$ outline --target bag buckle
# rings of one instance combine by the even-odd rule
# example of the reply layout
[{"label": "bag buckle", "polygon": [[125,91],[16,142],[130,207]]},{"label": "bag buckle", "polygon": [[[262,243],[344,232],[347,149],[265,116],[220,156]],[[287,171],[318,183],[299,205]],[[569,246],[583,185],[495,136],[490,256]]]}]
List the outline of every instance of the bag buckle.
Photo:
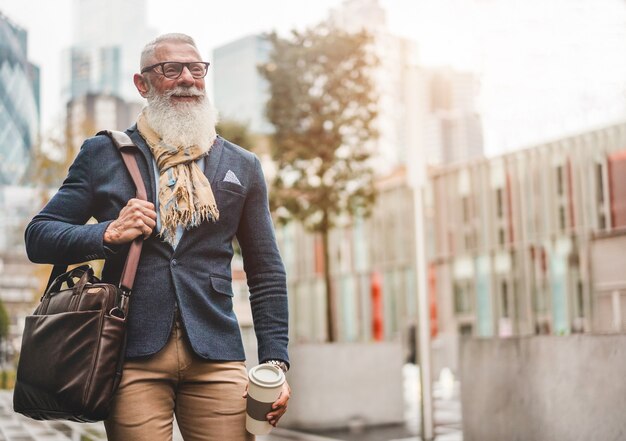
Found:
[{"label": "bag buckle", "polygon": [[128,306],[128,303],[131,292],[132,291],[124,287],[120,286],[120,290],[121,294],[119,298],[118,304],[110,310],[109,314],[113,316],[117,317],[121,319],[125,319]]}]

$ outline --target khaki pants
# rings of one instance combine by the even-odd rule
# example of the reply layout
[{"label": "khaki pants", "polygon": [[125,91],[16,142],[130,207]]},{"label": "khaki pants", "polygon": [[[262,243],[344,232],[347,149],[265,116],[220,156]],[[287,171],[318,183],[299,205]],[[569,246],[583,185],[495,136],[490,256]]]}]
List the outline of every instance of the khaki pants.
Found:
[{"label": "khaki pants", "polygon": [[114,400],[112,413],[105,423],[108,441],[172,441],[174,413],[185,441],[253,441],[254,437],[245,431],[245,414],[246,400],[242,398],[247,382],[247,373],[243,362],[216,362],[203,360],[193,353],[186,339],[178,319],[168,342],[160,352],[147,359],[129,361],[125,363],[121,383]]}]

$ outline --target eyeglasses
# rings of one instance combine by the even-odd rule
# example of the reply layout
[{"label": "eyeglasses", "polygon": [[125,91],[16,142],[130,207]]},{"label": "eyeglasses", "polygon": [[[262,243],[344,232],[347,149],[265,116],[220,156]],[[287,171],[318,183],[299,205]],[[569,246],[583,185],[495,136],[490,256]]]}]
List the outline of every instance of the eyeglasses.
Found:
[{"label": "eyeglasses", "polygon": [[157,67],[161,68],[160,72],[155,70],[155,72],[163,75],[169,79],[176,79],[181,76],[184,68],[186,67],[194,78],[198,79],[206,76],[210,62],[189,62],[185,63],[181,62],[162,62],[150,66],[144,67],[141,71],[142,74]]}]

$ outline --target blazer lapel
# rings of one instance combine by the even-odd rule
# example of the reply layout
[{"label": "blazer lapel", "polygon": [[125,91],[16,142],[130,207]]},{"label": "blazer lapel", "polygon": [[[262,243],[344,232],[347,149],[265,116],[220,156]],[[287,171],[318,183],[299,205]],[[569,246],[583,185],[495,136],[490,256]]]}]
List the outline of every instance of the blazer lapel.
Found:
[{"label": "blazer lapel", "polygon": [[144,161],[138,161],[140,170],[145,182],[147,179],[148,183],[147,188],[149,188],[149,197],[151,202],[155,203],[157,195],[155,189],[155,179],[153,165],[153,157],[151,152],[145,141],[139,133],[135,124],[127,130],[128,135],[129,135],[142,154]]},{"label": "blazer lapel", "polygon": [[214,142],[209,153],[205,158],[205,163],[204,172],[212,186],[214,182],[221,157],[223,148],[224,139],[218,136]]}]

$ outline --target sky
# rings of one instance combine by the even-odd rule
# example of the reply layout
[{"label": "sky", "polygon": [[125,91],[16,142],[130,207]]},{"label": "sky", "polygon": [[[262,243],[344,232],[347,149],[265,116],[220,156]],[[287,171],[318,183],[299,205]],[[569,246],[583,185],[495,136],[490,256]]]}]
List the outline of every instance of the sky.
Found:
[{"label": "sky", "polygon": [[[418,45],[420,65],[447,65],[476,72],[481,80],[479,107],[483,120],[486,152],[492,155],[616,122],[626,120],[626,1],[622,0],[379,0],[387,12],[390,33],[414,39]],[[275,29],[282,32],[316,23],[326,17],[330,8],[341,6],[341,0],[266,0],[262,2],[250,0],[230,0],[226,2],[183,0],[148,0],[148,22],[159,32],[182,31],[195,37],[203,55],[209,58],[212,48],[249,34]],[[29,32],[29,58],[42,68],[42,122],[45,129],[61,124],[62,106],[60,100],[61,68],[61,51],[71,45],[71,0],[0,0],[0,11]]]}]

